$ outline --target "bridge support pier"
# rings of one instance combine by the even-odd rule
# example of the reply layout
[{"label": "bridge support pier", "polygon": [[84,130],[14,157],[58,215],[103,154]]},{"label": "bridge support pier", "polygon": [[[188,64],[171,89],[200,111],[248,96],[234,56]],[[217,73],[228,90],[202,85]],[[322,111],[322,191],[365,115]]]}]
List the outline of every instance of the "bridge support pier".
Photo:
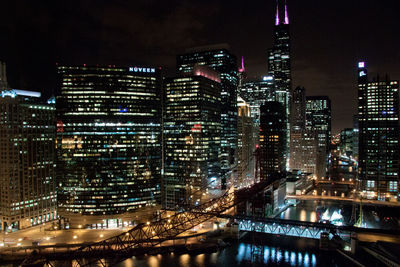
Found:
[{"label": "bridge support pier", "polygon": [[358,240],[357,235],[356,233],[352,233],[351,236],[351,253],[354,254],[355,254],[357,249],[358,249]]}]

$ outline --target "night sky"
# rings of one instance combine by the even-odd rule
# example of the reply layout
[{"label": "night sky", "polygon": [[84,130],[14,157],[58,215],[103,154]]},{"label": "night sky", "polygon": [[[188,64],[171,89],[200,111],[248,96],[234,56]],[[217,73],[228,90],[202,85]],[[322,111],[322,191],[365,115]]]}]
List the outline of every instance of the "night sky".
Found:
[{"label": "night sky", "polygon": [[[46,96],[56,92],[55,71],[56,61],[60,64],[103,64],[161,66],[165,68],[167,74],[174,74],[175,56],[189,47],[227,42],[238,57],[244,56],[248,76],[256,77],[267,73],[267,49],[272,46],[272,38],[275,0],[253,1],[176,1],[172,0],[162,1],[147,0],[123,1],[88,0],[76,1],[15,1],[3,1],[0,5],[0,60],[7,62],[9,83],[14,88],[42,91]],[[291,30],[293,86],[305,86],[308,95],[327,95],[332,98],[333,133],[345,127],[352,127],[352,116],[357,112],[356,62],[365,59],[369,73],[390,74],[391,79],[400,79],[400,20],[398,16],[400,1],[388,0],[341,0],[333,1],[311,0],[289,0],[289,11]]]}]

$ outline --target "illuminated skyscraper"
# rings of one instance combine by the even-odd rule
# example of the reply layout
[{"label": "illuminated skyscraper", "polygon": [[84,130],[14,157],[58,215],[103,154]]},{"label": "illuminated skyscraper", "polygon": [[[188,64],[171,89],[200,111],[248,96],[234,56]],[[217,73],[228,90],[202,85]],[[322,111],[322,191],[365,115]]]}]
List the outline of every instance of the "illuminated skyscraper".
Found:
[{"label": "illuminated skyscraper", "polygon": [[173,208],[188,204],[195,205],[199,204],[207,188],[216,186],[217,181],[221,174],[219,157],[221,128],[220,118],[221,114],[221,80],[218,73],[203,66],[196,65],[192,74],[188,74],[172,78],[167,78],[164,84],[166,92],[166,101],[164,131],[165,152],[163,184],[163,203],[166,208]]},{"label": "illuminated skyscraper", "polygon": [[285,125],[286,125],[284,109],[282,103],[275,101],[270,101],[261,106],[260,121],[260,130],[259,143],[261,160],[260,161],[260,175],[261,179],[268,180],[271,176],[284,173],[286,169],[285,155],[286,133]]},{"label": "illuminated skyscraper", "polygon": [[317,178],[324,177],[326,176],[327,168],[327,164],[329,151],[329,147],[331,135],[331,103],[329,97],[325,96],[307,96],[306,99],[306,129],[310,134],[312,131],[317,139],[318,147],[318,154],[316,163],[317,167]]},{"label": "illuminated skyscraper", "polygon": [[353,153],[355,149],[357,139],[354,137],[357,136],[358,138],[358,132],[354,130],[356,129],[350,128],[346,128],[342,130],[340,134],[340,151],[342,155],[353,156],[354,156]]},{"label": "illuminated skyscraper", "polygon": [[155,205],[160,199],[160,189],[162,149],[161,142],[161,103],[161,77],[159,69],[143,67],[113,67],[59,66],[58,71],[60,77],[61,95],[57,101],[57,143],[59,159],[58,169],[59,189],[59,211],[62,216],[68,218],[72,225],[78,223],[80,218],[75,215],[88,215],[87,224],[121,225],[121,214],[129,210],[149,205]]},{"label": "illuminated skyscraper", "polygon": [[34,92],[11,89],[0,91],[0,214],[1,230],[10,231],[44,223],[57,218],[56,209],[55,156],[55,106],[41,101],[39,92]]},{"label": "illuminated skyscraper", "polygon": [[306,99],[306,95],[305,88],[303,87],[296,87],[293,91],[292,95],[291,114],[292,114],[291,121],[291,130],[294,131],[303,130],[305,129],[306,119],[305,109]]},{"label": "illuminated skyscraper", "polygon": [[233,172],[232,171],[236,163],[235,154],[236,156],[237,142],[237,98],[238,76],[237,59],[229,50],[227,45],[221,44],[223,45],[218,45],[192,48],[187,50],[185,54],[177,56],[177,69],[179,74],[192,73],[195,64],[207,66],[219,72],[221,79],[221,127],[221,148],[220,155],[222,175],[221,178],[222,184],[224,185]]},{"label": "illuminated skyscraper", "polygon": [[369,82],[365,62],[358,62],[358,108],[359,130],[359,178],[361,181],[362,190],[366,190],[366,197],[381,200],[399,200],[399,158],[400,153],[399,140],[399,82],[395,80],[376,78]]},{"label": "illuminated skyscraper", "polygon": [[252,116],[251,118],[250,105],[244,101],[241,97],[238,97],[238,179],[239,185],[246,181],[247,178],[253,178],[254,176],[255,159],[254,156],[255,150],[258,143],[259,127],[257,123],[256,125]]},{"label": "illuminated skyscraper", "polygon": [[285,159],[288,160],[289,156],[290,127],[291,82],[291,74],[290,51],[289,20],[286,0],[283,2],[277,1],[275,20],[274,35],[273,47],[268,50],[268,73],[274,77],[276,100],[282,104],[285,112],[286,130]]},{"label": "illuminated skyscraper", "polygon": [[239,89],[239,93],[240,97],[250,105],[250,109],[251,115],[255,121],[256,124],[259,125],[260,119],[260,106],[266,102],[275,100],[274,82],[272,76],[264,76],[259,80],[245,80],[241,85]]},{"label": "illuminated skyscraper", "polygon": [[319,155],[318,150],[317,133],[315,132],[313,127],[306,127],[306,99],[305,88],[298,87],[293,90],[291,107],[292,111],[291,121],[290,164],[290,168],[294,170],[300,170],[306,173],[317,174],[317,161]]}]

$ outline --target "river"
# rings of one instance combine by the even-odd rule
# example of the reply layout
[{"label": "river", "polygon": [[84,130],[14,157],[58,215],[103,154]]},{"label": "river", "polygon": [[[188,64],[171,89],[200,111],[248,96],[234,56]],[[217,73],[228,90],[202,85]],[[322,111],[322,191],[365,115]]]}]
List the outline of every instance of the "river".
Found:
[{"label": "river", "polygon": [[294,238],[281,238],[278,240],[271,236],[265,235],[265,243],[260,247],[264,253],[258,253],[258,256],[252,258],[252,245],[246,241],[233,244],[229,247],[222,249],[217,252],[194,255],[185,254],[179,255],[173,253],[165,255],[146,256],[139,258],[133,257],[117,265],[119,267],[203,267],[226,266],[230,267],[259,266],[302,266],[306,267],[325,266],[341,266],[342,259],[338,258],[336,254],[332,253],[321,254],[315,247],[314,241],[303,240]]},{"label": "river", "polygon": [[[322,215],[325,210],[328,209],[327,214],[330,218],[335,211],[343,216],[343,225],[351,225],[359,218],[360,212],[360,206],[358,205],[353,206],[352,202],[344,202],[320,200],[306,200],[300,202],[295,206],[291,206],[277,216],[277,218],[303,221],[316,222],[322,219]],[[393,229],[400,229],[400,207],[375,206],[369,205],[363,205],[362,208],[363,216],[363,220],[368,228]]]}]

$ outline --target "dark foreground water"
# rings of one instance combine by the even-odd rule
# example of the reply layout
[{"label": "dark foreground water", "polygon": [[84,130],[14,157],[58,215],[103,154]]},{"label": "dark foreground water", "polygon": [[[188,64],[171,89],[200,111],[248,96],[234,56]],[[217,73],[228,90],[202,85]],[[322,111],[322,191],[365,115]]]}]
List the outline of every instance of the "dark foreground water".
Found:
[{"label": "dark foreground water", "polygon": [[243,266],[300,266],[308,267],[321,266],[342,266],[345,264],[350,265],[333,252],[321,252],[316,247],[319,243],[312,240],[289,238],[277,239],[271,236],[265,236],[265,241],[263,245],[257,247],[258,252],[254,258],[252,255],[252,246],[248,241],[240,242],[233,244],[229,247],[222,249],[214,253],[207,253],[195,255],[185,254],[178,255],[173,253],[161,255],[139,257],[134,257],[123,262],[116,266],[120,267],[191,267],[226,266],[230,267]]},{"label": "dark foreground water", "polygon": [[[279,215],[276,217],[283,219],[314,222],[318,222],[321,218],[323,210],[328,209],[329,216],[331,216],[335,210],[343,216],[343,225],[353,225],[358,218],[360,213],[360,208],[359,204],[354,205],[349,202],[342,202],[326,200],[304,200],[306,201],[301,201],[295,206],[291,206]],[[367,205],[363,205],[362,209],[364,222],[367,228],[392,229],[400,229],[400,207],[377,206]]]}]

